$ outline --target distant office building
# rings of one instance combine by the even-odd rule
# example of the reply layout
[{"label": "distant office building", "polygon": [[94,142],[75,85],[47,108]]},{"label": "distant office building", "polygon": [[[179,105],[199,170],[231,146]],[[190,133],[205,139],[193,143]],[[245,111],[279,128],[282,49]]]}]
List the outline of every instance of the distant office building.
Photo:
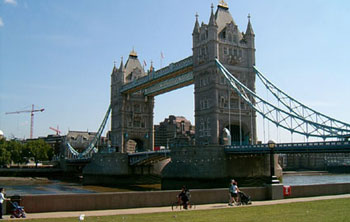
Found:
[{"label": "distant office building", "polygon": [[184,117],[171,115],[162,122],[158,125],[154,125],[155,136],[154,140],[155,145],[155,149],[159,149],[161,147],[170,148],[174,145],[191,145],[194,143],[195,127],[191,123],[191,122]]}]

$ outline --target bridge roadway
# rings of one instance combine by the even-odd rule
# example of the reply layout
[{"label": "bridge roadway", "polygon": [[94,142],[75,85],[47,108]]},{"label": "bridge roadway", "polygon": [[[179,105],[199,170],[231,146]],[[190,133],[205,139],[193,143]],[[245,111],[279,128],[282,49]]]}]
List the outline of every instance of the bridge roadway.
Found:
[{"label": "bridge roadway", "polygon": [[[350,153],[350,141],[331,141],[327,142],[314,142],[292,143],[276,143],[273,152],[277,154],[300,153]],[[142,165],[146,165],[151,163],[157,161],[163,160],[169,158],[171,150],[165,149],[166,150],[153,151],[130,153],[128,154],[129,164],[131,166]],[[228,154],[271,154],[271,148],[269,148],[268,144],[258,144],[256,145],[239,145],[225,146],[224,151]],[[71,165],[84,165],[90,162],[90,158],[88,159],[66,159],[67,163]]]},{"label": "bridge roadway", "polygon": [[[327,141],[325,142],[314,142],[292,143],[276,143],[273,149],[274,153],[284,154],[293,153],[295,154],[300,153],[350,153],[350,141]],[[268,144],[259,144],[255,145],[241,145],[225,146],[225,152],[229,154],[268,154],[271,152],[271,148],[269,148]]]}]

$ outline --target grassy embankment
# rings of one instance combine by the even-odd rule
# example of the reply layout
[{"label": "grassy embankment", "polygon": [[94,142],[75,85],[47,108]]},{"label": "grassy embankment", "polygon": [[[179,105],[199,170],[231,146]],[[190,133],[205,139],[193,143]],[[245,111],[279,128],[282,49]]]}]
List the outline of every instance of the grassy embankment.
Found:
[{"label": "grassy embankment", "polygon": [[[211,222],[218,221],[229,221],[246,222],[250,221],[267,222],[279,221],[286,222],[309,222],[332,221],[341,222],[350,221],[350,198],[348,199],[339,199],[325,200],[274,205],[242,207],[235,207],[211,210],[198,210],[180,211],[164,213],[159,213],[132,215],[121,215],[97,217],[85,217],[84,222],[111,222],[115,221],[122,222],[186,222],[190,221],[193,222],[207,221]],[[46,222],[71,222],[80,220],[77,218],[63,218],[59,219],[56,218],[52,219],[45,219],[27,220],[25,221]]]}]

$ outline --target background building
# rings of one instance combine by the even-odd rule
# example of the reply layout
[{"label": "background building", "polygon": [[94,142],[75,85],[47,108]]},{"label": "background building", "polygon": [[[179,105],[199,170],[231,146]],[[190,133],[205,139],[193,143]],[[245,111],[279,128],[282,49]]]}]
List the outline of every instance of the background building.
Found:
[{"label": "background building", "polygon": [[191,123],[191,122],[184,117],[171,115],[162,122],[158,125],[154,125],[155,135],[155,149],[162,147],[169,148],[170,144],[181,145],[192,145],[194,142],[195,131],[195,127]]}]

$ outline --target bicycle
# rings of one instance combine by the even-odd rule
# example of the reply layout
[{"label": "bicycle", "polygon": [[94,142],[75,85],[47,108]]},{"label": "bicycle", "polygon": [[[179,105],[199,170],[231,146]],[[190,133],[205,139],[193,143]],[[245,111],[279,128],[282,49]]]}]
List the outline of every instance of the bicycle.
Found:
[{"label": "bicycle", "polygon": [[[178,209],[180,210],[182,209],[184,204],[183,203],[180,198],[177,198],[177,201],[176,201],[171,204],[171,208],[172,210],[180,208]],[[196,207],[194,203],[193,203],[189,200],[187,203],[187,209],[195,209]]]}]

